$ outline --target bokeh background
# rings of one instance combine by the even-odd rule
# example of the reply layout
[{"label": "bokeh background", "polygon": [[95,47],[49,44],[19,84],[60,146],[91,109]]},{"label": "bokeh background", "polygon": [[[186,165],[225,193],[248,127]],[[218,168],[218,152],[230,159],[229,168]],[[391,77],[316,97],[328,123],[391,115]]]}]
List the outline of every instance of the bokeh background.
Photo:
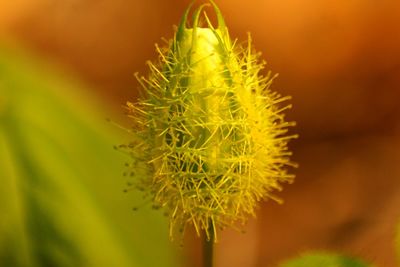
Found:
[{"label": "bokeh background", "polygon": [[[145,61],[156,57],[154,43],[163,43],[161,37],[172,38],[173,29],[189,2],[180,0],[99,0],[15,0],[0,2],[0,260],[6,266],[200,266],[200,243],[198,238],[187,237],[181,249],[178,242],[169,243],[166,219],[145,205],[134,213],[132,207],[143,200],[136,192],[122,194],[125,183],[122,173],[126,157],[112,149],[112,145],[126,142],[130,137],[111,123],[104,121],[107,116],[119,124],[129,126],[121,107],[127,100],[134,101],[139,87],[133,76],[134,72],[147,73]],[[379,266],[396,267],[394,244],[395,226],[400,216],[400,2],[396,0],[369,1],[361,0],[314,1],[272,0],[218,0],[218,4],[224,15],[232,36],[244,41],[247,33],[251,31],[257,51],[261,51],[271,71],[281,74],[271,88],[292,97],[293,108],[287,116],[299,124],[293,131],[301,136],[290,144],[299,165],[295,184],[286,186],[280,195],[285,201],[284,206],[271,202],[262,203],[256,219],[251,219],[245,227],[245,234],[228,230],[222,233],[217,248],[217,266],[275,266],[281,261],[311,250],[327,250],[362,258]]]}]

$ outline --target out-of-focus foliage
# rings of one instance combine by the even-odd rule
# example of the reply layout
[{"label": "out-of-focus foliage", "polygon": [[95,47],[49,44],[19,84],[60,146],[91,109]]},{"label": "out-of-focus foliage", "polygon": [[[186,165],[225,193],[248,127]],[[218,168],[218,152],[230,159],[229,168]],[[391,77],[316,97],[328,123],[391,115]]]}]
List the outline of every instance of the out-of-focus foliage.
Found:
[{"label": "out-of-focus foliage", "polygon": [[92,98],[76,93],[82,91],[82,87],[48,71],[45,66],[32,59],[0,45],[0,266],[149,266],[177,266],[172,248],[168,239],[166,221],[161,215],[146,208],[133,212],[131,207],[143,201],[134,193],[123,195],[122,190],[125,186],[120,175],[124,156],[111,147],[122,140],[116,129],[104,120],[107,113],[97,112]]},{"label": "out-of-focus foliage", "polygon": [[279,265],[279,267],[373,267],[373,265],[364,262],[357,259],[339,255],[328,253],[321,252],[319,253],[308,253]]}]

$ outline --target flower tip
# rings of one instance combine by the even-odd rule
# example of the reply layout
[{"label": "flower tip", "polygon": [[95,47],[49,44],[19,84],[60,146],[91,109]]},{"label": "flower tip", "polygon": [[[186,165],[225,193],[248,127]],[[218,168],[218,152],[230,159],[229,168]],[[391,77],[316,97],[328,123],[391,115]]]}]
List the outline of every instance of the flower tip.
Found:
[{"label": "flower tip", "polygon": [[[211,3],[207,3],[203,4],[195,10],[193,17],[193,28],[198,27],[200,14],[204,7],[212,6],[217,17],[217,29],[218,29],[222,31],[226,31],[227,29],[223,16],[219,8],[215,2],[216,1],[210,0],[208,1]],[[189,13],[196,0],[193,0],[185,11],[180,23],[178,27],[177,36],[181,36],[181,35],[185,29],[187,29],[186,25],[188,18]]]},{"label": "flower tip", "polygon": [[177,30],[177,35],[176,33],[178,40],[183,34],[185,29],[188,29],[186,28],[187,18],[189,13],[195,1],[196,0],[193,0],[189,5],[185,11],[183,15]]},{"label": "flower tip", "polygon": [[193,27],[194,29],[198,27],[199,27],[199,20],[201,12],[204,8],[210,6],[210,4],[208,3],[204,3],[206,4],[203,4],[196,9],[193,15]]},{"label": "flower tip", "polygon": [[209,0],[212,5],[217,16],[218,27],[216,27],[222,31],[224,31],[226,30],[226,26],[225,21],[221,12],[219,8],[216,3],[212,0]]}]

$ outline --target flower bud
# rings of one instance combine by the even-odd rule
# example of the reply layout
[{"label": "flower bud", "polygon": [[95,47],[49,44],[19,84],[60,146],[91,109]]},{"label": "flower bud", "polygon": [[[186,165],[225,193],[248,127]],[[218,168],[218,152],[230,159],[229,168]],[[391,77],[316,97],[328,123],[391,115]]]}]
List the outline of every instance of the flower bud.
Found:
[{"label": "flower bud", "polygon": [[[149,63],[150,73],[148,77],[137,77],[145,92],[136,104],[127,103],[129,115],[133,120],[135,141],[127,148],[134,160],[131,166],[137,175],[133,177],[135,185],[143,190],[149,195],[156,206],[164,208],[170,220],[171,238],[176,229],[183,231],[186,225],[193,225],[199,235],[203,229],[209,238],[216,233],[216,229],[231,226],[237,221],[245,222],[249,215],[254,215],[257,202],[262,199],[278,199],[271,193],[275,190],[281,190],[281,182],[291,182],[295,176],[287,173],[286,167],[295,165],[289,160],[290,153],[287,148],[287,142],[296,136],[286,136],[287,127],[294,125],[285,121],[282,111],[291,106],[280,107],[279,103],[289,99],[269,90],[273,77],[269,71],[265,77],[261,74],[265,64],[259,60],[260,54],[254,52],[250,36],[244,46],[231,41],[221,13],[215,3],[211,1],[217,16],[218,27],[214,27],[203,10],[206,5],[200,6],[194,13],[192,27],[187,27],[187,18],[190,8],[186,11],[174,37],[164,49],[157,48],[159,59],[157,63]],[[200,23],[201,16],[205,22],[205,28]]]}]

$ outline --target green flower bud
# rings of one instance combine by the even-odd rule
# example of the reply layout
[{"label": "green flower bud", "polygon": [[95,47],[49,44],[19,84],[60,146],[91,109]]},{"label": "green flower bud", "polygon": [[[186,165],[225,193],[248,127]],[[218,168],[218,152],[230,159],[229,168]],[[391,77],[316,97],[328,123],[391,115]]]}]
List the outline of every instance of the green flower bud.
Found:
[{"label": "green flower bud", "polygon": [[[266,64],[259,60],[260,54],[254,52],[250,36],[247,43],[243,46],[231,41],[221,13],[215,3],[211,2],[217,15],[218,27],[214,27],[203,10],[206,5],[201,6],[194,12],[192,28],[187,28],[187,18],[190,7],[186,11],[174,37],[164,49],[157,48],[159,59],[157,63],[148,63],[151,72],[148,77],[137,77],[145,92],[136,104],[127,103],[129,115],[133,120],[135,141],[127,148],[134,160],[130,166],[137,174],[134,178],[133,184],[140,188],[150,196],[155,206],[164,208],[170,219],[171,238],[176,229],[183,231],[186,225],[193,225],[199,235],[203,229],[209,238],[211,234],[215,235],[216,229],[231,226],[237,221],[245,222],[249,214],[254,215],[257,202],[262,199],[278,199],[271,193],[275,190],[281,190],[281,182],[291,182],[295,176],[287,173],[286,167],[295,165],[289,160],[290,153],[287,148],[287,142],[296,136],[285,136],[288,127],[295,125],[285,121],[282,111],[291,106],[278,107],[279,103],[289,99],[269,90],[273,78],[270,72],[265,76],[260,73]],[[201,27],[200,18],[202,14],[207,27]]]}]

